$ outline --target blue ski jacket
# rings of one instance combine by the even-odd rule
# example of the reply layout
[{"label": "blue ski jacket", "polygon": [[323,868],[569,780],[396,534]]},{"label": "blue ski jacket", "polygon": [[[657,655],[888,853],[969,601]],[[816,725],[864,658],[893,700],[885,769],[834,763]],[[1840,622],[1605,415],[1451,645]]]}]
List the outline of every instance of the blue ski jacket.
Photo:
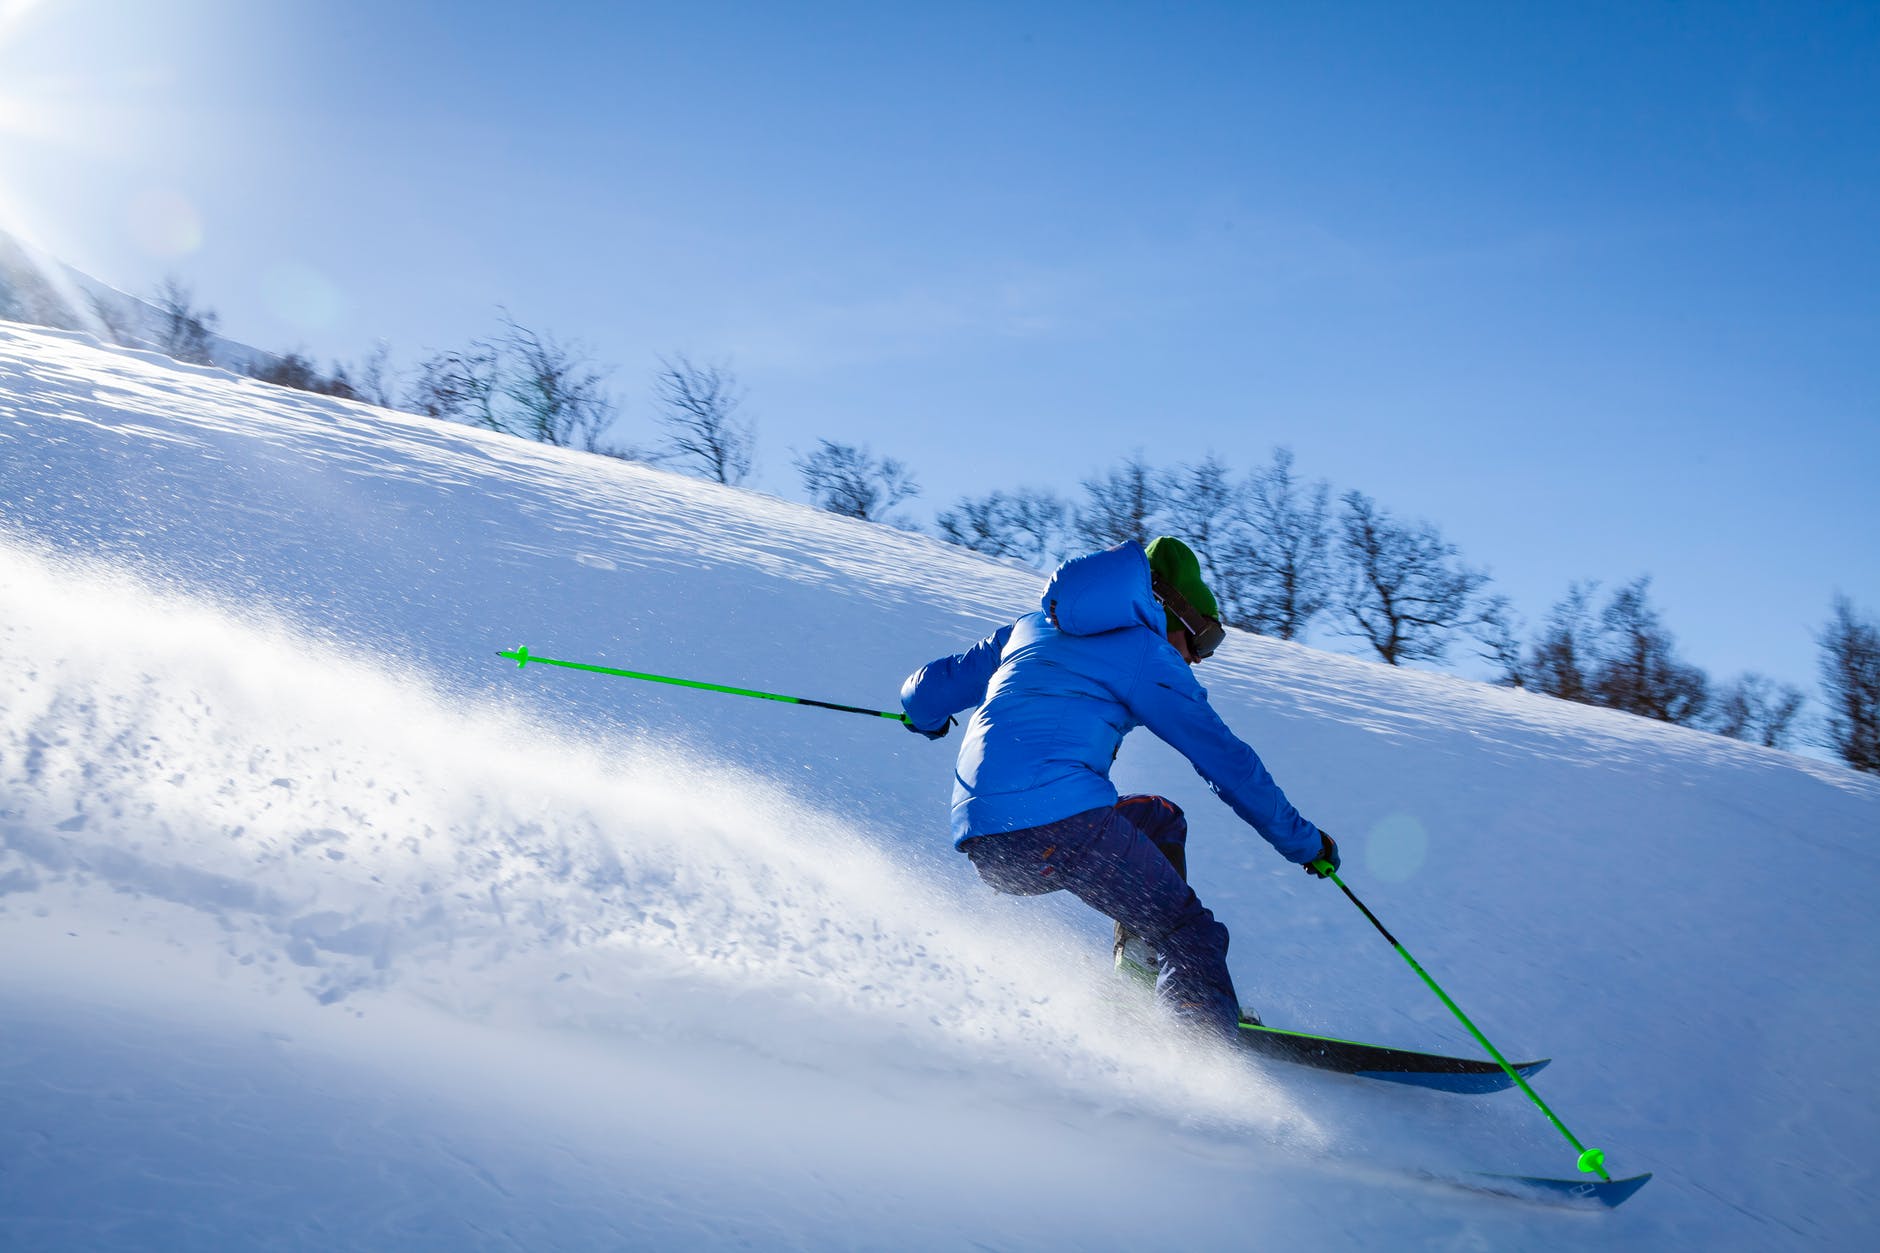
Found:
[{"label": "blue ski jacket", "polygon": [[1320,832],[1295,810],[1254,751],[1226,726],[1165,632],[1165,613],[1152,594],[1149,562],[1141,545],[1132,542],[1066,562],[1050,578],[1038,612],[1027,614],[961,654],[936,660],[908,677],[901,692],[902,707],[914,728],[937,730],[952,716],[974,706],[958,756],[952,806],[954,841],[1030,828],[1118,802],[1108,773],[1125,734],[1142,725],[1183,754],[1217,795],[1289,860],[1303,865],[1321,852]]}]

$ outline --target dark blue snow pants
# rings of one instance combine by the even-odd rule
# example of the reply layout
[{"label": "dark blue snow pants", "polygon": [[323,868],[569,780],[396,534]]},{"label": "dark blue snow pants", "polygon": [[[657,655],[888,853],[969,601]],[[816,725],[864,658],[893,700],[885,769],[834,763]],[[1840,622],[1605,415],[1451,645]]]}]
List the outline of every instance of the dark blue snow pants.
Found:
[{"label": "dark blue snow pants", "polygon": [[961,845],[985,882],[1002,893],[1031,896],[1065,889],[1147,941],[1161,959],[1156,995],[1179,1020],[1231,1040],[1238,1036],[1239,1005],[1226,964],[1229,933],[1200,902],[1177,868],[1185,842],[1186,823],[1178,807],[1160,797],[1130,796],[1113,807],[1094,809],[1035,828],[966,839]]}]

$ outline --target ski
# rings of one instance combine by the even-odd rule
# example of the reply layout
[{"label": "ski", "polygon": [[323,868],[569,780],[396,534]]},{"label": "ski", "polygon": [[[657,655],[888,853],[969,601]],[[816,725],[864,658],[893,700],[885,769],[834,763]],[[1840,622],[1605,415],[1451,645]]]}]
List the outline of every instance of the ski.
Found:
[{"label": "ski", "polygon": [[[1262,1056],[1360,1077],[1462,1094],[1482,1094],[1501,1091],[1514,1086],[1513,1080],[1495,1061],[1462,1058],[1364,1043],[1242,1022],[1242,1045]],[[1550,1058],[1513,1064],[1525,1079],[1546,1065]]]},{"label": "ski", "polygon": [[1643,1187],[1653,1176],[1650,1172],[1622,1179],[1604,1180],[1594,1178],[1566,1179],[1471,1172],[1461,1177],[1441,1177],[1447,1182],[1473,1190],[1542,1203],[1580,1208],[1613,1208],[1623,1203]]}]

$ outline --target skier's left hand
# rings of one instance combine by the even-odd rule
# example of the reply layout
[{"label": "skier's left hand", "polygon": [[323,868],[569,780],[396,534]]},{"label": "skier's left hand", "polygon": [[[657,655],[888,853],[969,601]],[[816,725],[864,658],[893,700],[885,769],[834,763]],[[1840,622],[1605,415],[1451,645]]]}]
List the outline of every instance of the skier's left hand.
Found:
[{"label": "skier's left hand", "polygon": [[910,721],[903,721],[908,730],[914,733],[936,741],[945,738],[951,728],[955,723],[955,719],[949,717],[946,723],[933,730],[924,729],[917,727]]},{"label": "skier's left hand", "polygon": [[1317,857],[1303,866],[1307,873],[1316,877],[1325,877],[1325,872],[1320,869],[1320,863],[1329,863],[1330,871],[1335,872],[1341,867],[1341,861],[1335,841],[1326,833],[1320,830],[1322,845]]}]

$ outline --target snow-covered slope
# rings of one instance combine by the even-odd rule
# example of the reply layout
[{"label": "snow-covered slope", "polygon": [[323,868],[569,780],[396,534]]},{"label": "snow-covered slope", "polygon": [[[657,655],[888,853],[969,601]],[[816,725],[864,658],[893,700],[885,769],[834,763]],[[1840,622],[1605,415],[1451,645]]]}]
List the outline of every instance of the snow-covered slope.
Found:
[{"label": "snow-covered slope", "polygon": [[[97,332],[109,340],[154,349],[164,340],[165,314],[148,300],[126,294],[0,230],[0,318],[39,327]],[[279,361],[279,356],[210,332],[205,345],[213,363],[242,374]]]},{"label": "snow-covered slope", "polygon": [[[1875,889],[1880,783],[1820,763],[1590,709],[1237,635],[1200,674],[1306,814],[1341,837],[1351,883],[1506,1052],[1555,1057],[1538,1086],[1581,1137],[1656,1182],[1622,1210],[1592,1218],[1458,1193],[1414,1175],[1462,1167],[1570,1174],[1573,1154],[1520,1097],[1445,1098],[1186,1051],[1112,984],[1104,929],[1073,902],[994,898],[946,844],[951,751],[875,720],[500,662],[502,648],[890,708],[902,675],[1033,605],[1039,578],[930,541],[654,471],[100,349],[79,336],[0,328],[0,1247],[1120,1247],[1865,1248],[1874,1226]],[[1271,1023],[1467,1053],[1474,1045],[1337,892],[1285,865],[1144,732],[1118,761],[1119,783],[1171,795],[1191,811],[1196,886],[1233,930],[1236,981]]]}]

